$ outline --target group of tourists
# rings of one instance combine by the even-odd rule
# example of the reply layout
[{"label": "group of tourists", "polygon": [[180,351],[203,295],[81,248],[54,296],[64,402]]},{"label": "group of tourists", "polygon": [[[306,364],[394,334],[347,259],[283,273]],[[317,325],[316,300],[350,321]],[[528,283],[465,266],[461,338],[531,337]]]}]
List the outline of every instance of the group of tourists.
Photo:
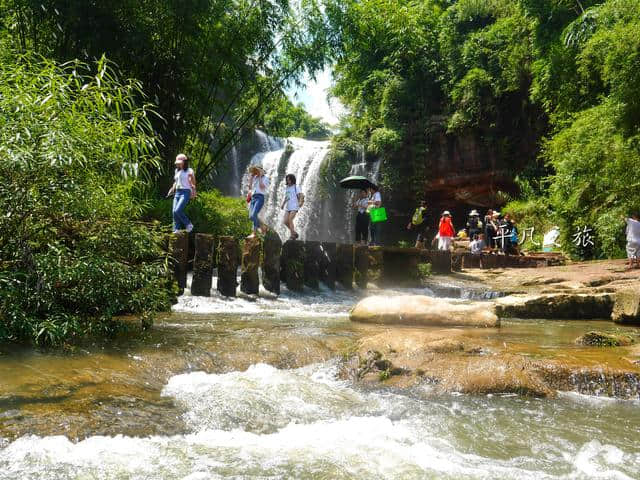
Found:
[{"label": "group of tourists", "polygon": [[[264,235],[269,227],[260,220],[259,214],[265,203],[265,197],[268,192],[270,181],[264,169],[258,165],[252,165],[248,167],[249,178],[247,189],[247,202],[249,206],[249,216],[253,225],[253,232],[249,235],[249,239],[254,237],[260,232]],[[303,205],[305,198],[303,192],[299,189],[295,175],[288,173],[285,177],[285,195],[280,207],[284,212],[283,224],[288,228],[290,233],[289,240],[295,240],[299,238],[299,234],[295,230],[294,220],[298,212]]]},{"label": "group of tourists", "polygon": [[374,246],[379,245],[379,236],[380,222],[374,222],[371,218],[371,211],[376,208],[380,208],[382,204],[382,199],[381,194],[377,186],[372,185],[367,189],[360,189],[358,195],[351,206],[357,211],[355,226],[356,244]]},{"label": "group of tourists", "polygon": [[[441,250],[446,251],[452,248],[454,238],[468,238],[470,253],[479,255],[484,251],[501,251],[505,254],[520,254],[518,240],[518,230],[515,222],[508,213],[503,215],[497,210],[489,209],[481,220],[478,210],[474,209],[468,215],[464,228],[456,233],[451,213],[447,210],[443,211],[439,219],[437,232],[431,244]],[[175,163],[174,181],[167,195],[173,195],[173,229],[175,233],[183,229],[189,232],[193,231],[193,224],[184,212],[189,200],[197,197],[195,176],[187,155],[181,153],[176,156]],[[358,194],[351,206],[356,210],[355,235],[357,244],[379,246],[380,223],[374,216],[377,210],[382,210],[382,197],[378,187],[372,184],[368,188],[359,190]],[[269,190],[270,180],[261,166],[252,164],[248,169],[247,200],[249,215],[254,230],[249,237],[255,237],[260,231],[263,235],[269,228],[259,219],[259,214],[265,203],[265,197]],[[298,212],[304,203],[305,197],[297,185],[295,175],[288,173],[285,177],[285,196],[280,206],[284,213],[283,224],[290,230],[289,240],[299,239],[299,235],[296,231],[294,221]],[[640,216],[637,212],[625,219],[627,244],[626,249],[629,268],[640,268]],[[427,218],[427,203],[423,200],[415,210],[407,229],[417,233],[415,247],[424,249],[428,244],[429,229]],[[554,227],[544,236],[543,249],[549,251],[555,245],[560,234],[559,227]]]},{"label": "group of tourists", "polygon": [[[189,200],[196,197],[196,182],[194,172],[189,166],[189,159],[185,154],[181,153],[176,156],[175,164],[174,181],[166,196],[174,196],[172,212],[173,216],[173,227],[174,233],[183,229],[190,233],[193,229],[193,224],[187,216],[185,210]],[[259,219],[259,214],[265,203],[265,198],[269,190],[270,180],[261,166],[252,164],[248,169],[247,201],[249,218],[252,222],[253,230],[249,238],[255,237],[259,232],[265,234],[269,227]],[[292,173],[285,176],[286,186],[285,197],[280,208],[286,211],[282,222],[290,231],[290,239],[296,239],[300,236],[295,230],[294,220],[297,213],[304,203],[304,195],[296,184],[296,178]]]},{"label": "group of tourists", "polygon": [[[456,233],[451,212],[447,210],[443,211],[440,217],[436,234],[432,241],[432,246],[437,246],[438,250],[446,251],[452,248],[454,238],[470,239],[469,247],[472,254],[479,254],[484,250],[500,250],[506,254],[519,254],[518,243],[518,232],[515,222],[508,214],[502,215],[497,211],[489,209],[481,221],[479,211],[474,209],[469,214],[464,228]],[[411,220],[407,226],[407,230],[414,230],[417,234],[415,248],[426,248],[429,231],[428,223],[426,218],[427,206],[426,202],[422,201],[415,211]]]}]

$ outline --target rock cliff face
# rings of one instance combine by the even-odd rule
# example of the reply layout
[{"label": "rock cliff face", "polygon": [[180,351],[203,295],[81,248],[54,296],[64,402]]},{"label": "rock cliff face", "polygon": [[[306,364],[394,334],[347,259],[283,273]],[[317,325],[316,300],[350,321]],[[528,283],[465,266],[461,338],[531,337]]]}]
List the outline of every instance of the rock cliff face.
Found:
[{"label": "rock cliff face", "polygon": [[452,211],[455,229],[463,228],[470,209],[478,209],[482,215],[490,208],[501,208],[503,201],[498,192],[513,194],[518,191],[514,181],[516,175],[528,164],[535,160],[538,150],[538,141],[543,127],[533,113],[523,113],[519,122],[502,129],[504,135],[488,134],[489,128],[457,133],[447,132],[443,117],[432,117],[432,125],[426,135],[412,140],[415,145],[405,145],[401,152],[384,160],[382,171],[396,170],[403,187],[383,192],[392,217],[388,225],[385,241],[393,243],[407,236],[404,230],[417,203],[424,198],[428,203],[429,222],[434,236],[440,213],[444,210]]}]

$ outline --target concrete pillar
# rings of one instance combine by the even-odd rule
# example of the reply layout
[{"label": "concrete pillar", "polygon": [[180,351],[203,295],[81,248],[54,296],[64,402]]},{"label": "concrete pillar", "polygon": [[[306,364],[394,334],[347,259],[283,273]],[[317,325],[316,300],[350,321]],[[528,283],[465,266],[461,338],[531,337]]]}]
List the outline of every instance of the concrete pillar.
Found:
[{"label": "concrete pillar", "polygon": [[460,272],[462,269],[462,253],[454,253],[452,254],[451,255],[451,270],[455,272]]},{"label": "concrete pillar", "polygon": [[353,288],[354,260],[354,252],[353,245],[349,244],[337,244],[336,263],[336,279],[345,289],[350,290]]},{"label": "concrete pillar", "polygon": [[264,288],[269,291],[276,294],[280,294],[281,270],[281,260],[282,242],[275,231],[269,230],[265,236],[263,243],[262,268],[262,280]]},{"label": "concrete pillar", "polygon": [[451,263],[451,251],[443,251],[433,250],[429,252],[431,260],[431,272],[435,274],[448,274],[452,272]]},{"label": "concrete pillar", "polygon": [[214,235],[206,234],[196,233],[194,243],[194,252],[193,273],[191,287],[191,294],[195,296],[210,296],[210,292],[212,287],[212,276],[215,263]]},{"label": "concrete pillar", "polygon": [[387,286],[404,286],[409,287],[416,286],[420,286],[420,277],[418,269],[418,265],[421,261],[422,253],[421,249],[411,248],[389,247],[383,247],[383,259],[382,274],[380,284]]},{"label": "concrete pillar", "polygon": [[374,246],[368,248],[369,259],[368,260],[368,281],[374,283],[378,285],[382,276],[383,262],[383,251],[382,247],[378,247]]},{"label": "concrete pillar", "polygon": [[313,289],[319,289],[320,265],[322,251],[320,242],[316,241],[305,241],[304,268],[304,284]]},{"label": "concrete pillar", "polygon": [[367,288],[368,283],[369,251],[369,247],[361,245],[355,247],[354,254],[355,278],[356,283],[358,287],[363,289]]},{"label": "concrete pillar", "polygon": [[246,238],[243,243],[241,266],[241,283],[240,288],[243,293],[257,295],[259,292],[259,275],[258,271],[260,263],[260,259],[262,246],[260,237]]},{"label": "concrete pillar", "polygon": [[185,231],[181,231],[171,235],[169,242],[169,251],[171,258],[172,269],[181,294],[182,294],[187,283],[188,255],[188,233]]},{"label": "concrete pillar", "polygon": [[302,292],[304,287],[304,243],[300,241],[288,240],[283,246],[283,257],[286,258],[283,265],[286,285],[287,285],[288,290]]},{"label": "concrete pillar", "polygon": [[237,277],[237,272],[239,260],[239,248],[237,240],[233,237],[229,236],[223,236],[219,238],[217,258],[218,272],[218,282],[217,289],[223,296],[232,297],[236,297]]},{"label": "concrete pillar", "polygon": [[332,290],[335,290],[336,272],[336,264],[337,248],[335,243],[331,242],[321,242],[321,250],[322,254],[320,258],[319,275],[320,280]]}]

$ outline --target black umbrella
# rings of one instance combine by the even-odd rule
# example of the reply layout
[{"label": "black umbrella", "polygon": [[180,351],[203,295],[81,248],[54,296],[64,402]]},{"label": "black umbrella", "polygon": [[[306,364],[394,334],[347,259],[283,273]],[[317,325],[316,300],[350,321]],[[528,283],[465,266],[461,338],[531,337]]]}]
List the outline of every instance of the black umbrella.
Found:
[{"label": "black umbrella", "polygon": [[367,189],[375,185],[371,181],[365,177],[361,176],[350,176],[341,180],[339,183],[342,188],[349,189]]}]

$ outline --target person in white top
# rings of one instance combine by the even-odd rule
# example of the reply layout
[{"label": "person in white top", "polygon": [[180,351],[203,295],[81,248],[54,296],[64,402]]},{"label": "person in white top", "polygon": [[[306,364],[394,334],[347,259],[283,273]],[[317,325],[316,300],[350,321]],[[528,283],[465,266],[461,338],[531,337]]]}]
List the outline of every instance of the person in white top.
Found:
[{"label": "person in white top", "polygon": [[626,237],[627,241],[626,248],[629,264],[628,268],[640,268],[640,215],[637,213],[632,213],[630,218],[626,218]]},{"label": "person in white top", "polygon": [[264,204],[266,194],[267,194],[270,183],[269,178],[265,175],[265,171],[260,166],[252,165],[248,168],[250,175],[249,183],[248,187],[250,199],[249,217],[253,223],[253,232],[249,237],[255,237],[259,229],[266,234],[267,226],[258,219],[258,215]]},{"label": "person in white top", "polygon": [[353,203],[353,208],[357,210],[355,226],[356,234],[356,243],[363,245],[367,245],[368,240],[369,220],[369,216],[367,212],[367,208],[369,204],[368,194],[366,189],[360,190],[358,198]]},{"label": "person in white top", "polygon": [[[373,185],[369,189],[370,194],[369,203],[369,208],[378,208],[381,206],[382,202],[381,194],[377,186]],[[371,240],[370,245],[379,245],[379,223],[370,222],[370,230]]]},{"label": "person in white top", "polygon": [[290,240],[298,239],[299,235],[295,230],[294,223],[294,219],[301,205],[300,204],[301,193],[296,183],[296,177],[292,174],[287,174],[285,178],[286,188],[284,201],[282,202],[281,209],[285,209],[285,213],[283,222],[285,226],[287,226],[290,232]]},{"label": "person in white top", "polygon": [[184,211],[188,203],[191,198],[196,198],[196,184],[194,172],[189,166],[189,159],[185,154],[181,153],[176,156],[175,164],[176,168],[174,175],[174,182],[167,195],[168,196],[174,195],[173,206],[174,234],[183,227],[190,233],[193,229],[193,225],[190,220],[186,215]]},{"label": "person in white top", "polygon": [[484,234],[475,234],[472,241],[471,241],[469,246],[472,254],[475,255],[481,255],[482,251],[485,247],[484,238]]}]

